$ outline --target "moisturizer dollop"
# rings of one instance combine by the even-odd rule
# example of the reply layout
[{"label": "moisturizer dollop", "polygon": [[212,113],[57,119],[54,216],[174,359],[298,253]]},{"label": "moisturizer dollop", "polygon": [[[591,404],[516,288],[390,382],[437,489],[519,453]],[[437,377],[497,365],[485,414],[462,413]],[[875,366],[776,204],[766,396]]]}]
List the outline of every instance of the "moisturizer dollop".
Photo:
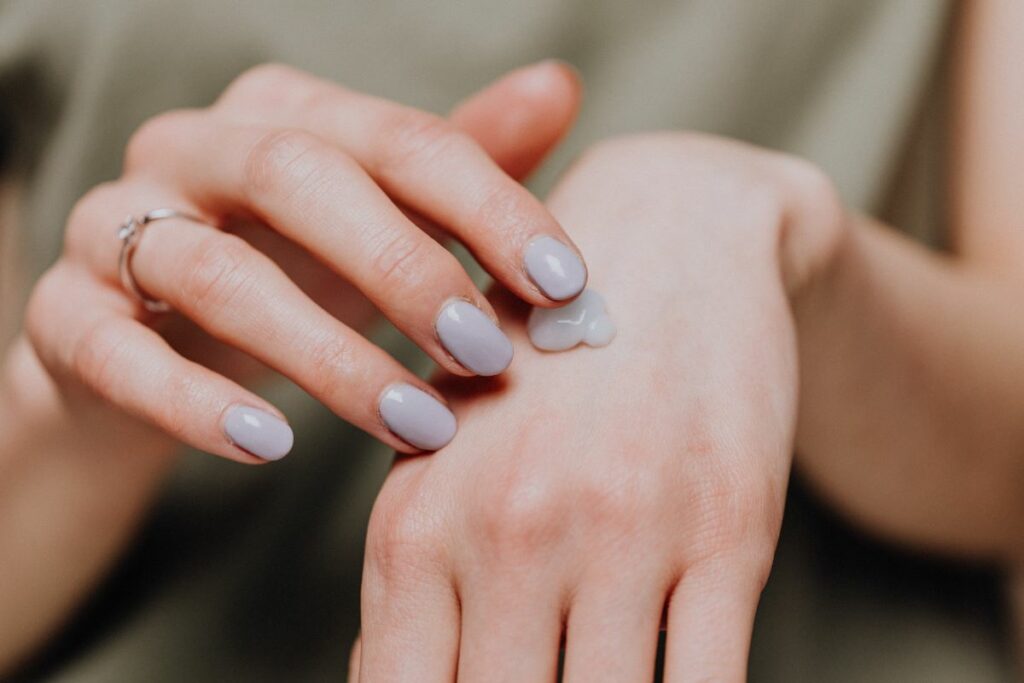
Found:
[{"label": "moisturizer dollop", "polygon": [[591,289],[585,289],[575,300],[564,306],[552,309],[535,307],[531,312],[528,319],[528,334],[534,346],[544,351],[558,351],[567,350],[584,343],[592,347],[601,347],[610,343],[615,336],[616,329],[608,314],[603,296]]}]

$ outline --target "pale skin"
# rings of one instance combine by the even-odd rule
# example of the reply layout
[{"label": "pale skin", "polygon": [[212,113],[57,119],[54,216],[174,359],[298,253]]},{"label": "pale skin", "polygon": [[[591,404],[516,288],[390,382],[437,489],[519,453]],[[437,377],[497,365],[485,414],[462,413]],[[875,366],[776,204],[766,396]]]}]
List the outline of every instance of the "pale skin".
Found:
[{"label": "pale skin", "polygon": [[[1024,85],[1010,69],[1020,60],[1024,7],[1009,0],[971,3],[960,27],[955,113],[953,254],[938,255],[842,207],[824,174],[800,160],[718,139],[668,132],[601,143],[579,161],[548,201],[553,223],[564,225],[587,258],[594,284],[605,296],[621,332],[611,347],[554,355],[533,352],[522,335],[523,304],[508,294],[494,297],[494,308],[517,348],[516,363],[501,379],[438,382],[460,419],[461,432],[447,448],[432,456],[401,458],[385,485],[371,521],[364,586],[363,644],[352,673],[361,680],[552,680],[564,628],[568,681],[649,679],[662,608],[667,610],[667,681],[743,680],[753,612],[770,566],[793,449],[810,480],[845,514],[880,534],[933,549],[1016,564],[1021,552],[1016,532],[1024,515],[1024,317],[1018,314],[1024,232],[1017,230]],[[101,573],[126,538],[170,458],[172,441],[136,420],[87,398],[67,376],[56,384],[38,362],[38,342],[17,344],[5,368],[0,506],[17,514],[0,514],[0,554],[20,561],[4,567],[19,595],[0,593],[0,613],[18,615],[0,660],[13,663],[46,635]],[[129,464],[90,425],[106,422],[133,429],[138,446]],[[76,559],[74,575],[46,575],[32,555],[57,546]],[[543,104],[571,116],[577,96],[572,80],[554,81]],[[529,164],[476,138],[500,165],[526,170]],[[100,522],[108,537],[72,545],[60,542]],[[553,125],[532,161],[562,133]],[[32,543],[26,541],[16,519],[31,519]],[[82,505],[46,505],[59,496]],[[601,391],[610,384],[630,400]]]}]

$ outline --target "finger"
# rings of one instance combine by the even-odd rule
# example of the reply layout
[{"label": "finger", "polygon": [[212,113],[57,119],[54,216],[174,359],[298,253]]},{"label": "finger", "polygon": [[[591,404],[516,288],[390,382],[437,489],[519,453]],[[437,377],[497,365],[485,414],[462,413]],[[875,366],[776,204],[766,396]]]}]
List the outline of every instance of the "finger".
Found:
[{"label": "finger", "polygon": [[[512,71],[457,105],[449,115],[449,121],[476,141],[501,169],[517,180],[524,178],[549,154],[571,127],[577,115],[582,91],[577,72],[567,64],[553,60],[548,60]],[[444,231],[434,223],[413,212],[407,212],[415,223],[435,239],[444,241]],[[320,131],[324,136],[330,136],[330,130]]]},{"label": "finger", "polygon": [[363,633],[359,659],[359,681],[387,681],[397,683],[449,683],[455,680],[456,662],[458,657],[459,619],[458,606],[450,589],[419,587],[415,596],[406,593],[407,604],[399,605],[395,595],[388,599],[366,599],[367,589],[364,583]]},{"label": "finger", "polygon": [[733,569],[716,565],[689,569],[672,593],[669,607],[664,680],[668,683],[683,683],[711,680],[736,683],[745,681],[752,628],[762,583],[753,578],[739,576]]},{"label": "finger", "polygon": [[474,139],[441,117],[349,90],[286,67],[274,67],[255,71],[226,94],[221,107],[236,112],[246,105],[267,100],[271,91],[288,92],[286,110],[296,112],[297,125],[333,142],[355,159],[392,198],[439,225],[466,245],[487,271],[519,297],[536,305],[548,306],[575,297],[586,285],[586,269],[579,251],[540,201],[502,170]]},{"label": "finger", "polygon": [[140,287],[151,296],[164,301],[218,339],[250,355],[287,376],[342,417],[403,452],[438,449],[454,437],[455,419],[432,389],[379,348],[325,312],[307,297],[269,258],[239,238],[189,220],[169,218],[147,225],[132,262],[132,270]]},{"label": "finger", "polygon": [[469,683],[530,681],[538,683],[553,682],[557,678],[559,648],[563,622],[561,596],[549,590],[551,584],[534,589],[524,588],[520,585],[491,580],[486,583],[464,591],[462,595],[462,632],[460,646],[458,680]]},{"label": "finger", "polygon": [[636,581],[628,583],[618,580],[583,587],[575,593],[570,607],[566,636],[566,654],[563,680],[567,683],[591,683],[629,681],[652,681],[654,676],[660,621],[666,594],[664,581]]},{"label": "finger", "polygon": [[150,423],[184,443],[204,451],[249,464],[280,459],[290,451],[294,436],[283,415],[269,403],[220,375],[180,356],[156,332],[130,317],[133,307],[121,293],[96,280],[81,267],[59,266],[50,271],[38,285],[29,310],[29,331],[41,359],[57,377],[72,377],[111,404]]},{"label": "finger", "polygon": [[164,124],[170,129],[152,133],[160,142],[139,143],[160,151],[160,169],[165,178],[207,211],[222,214],[252,213],[317,256],[351,282],[401,330],[446,369],[459,374],[497,375],[512,361],[512,345],[498,327],[492,309],[454,256],[412,223],[348,155],[304,131],[231,126],[208,117],[184,114]]},{"label": "finger", "polygon": [[[454,590],[444,577],[427,572],[419,572],[411,578],[398,579],[396,574],[409,571],[409,563],[403,561],[395,562],[393,556],[379,563],[380,555],[368,547],[367,561],[362,590],[362,614],[359,680],[419,683],[450,683],[455,680],[459,642],[459,609]],[[385,557],[392,551],[384,550]]]},{"label": "finger", "polygon": [[[115,238],[115,227],[128,214],[138,217],[157,207],[190,207],[190,201],[155,183],[119,181],[100,184],[93,188],[77,202],[71,213],[65,235],[65,257],[72,261],[88,263],[100,278],[114,284],[120,283],[117,267],[119,243]],[[246,221],[232,226],[233,230],[256,248],[272,259],[305,292],[336,318],[356,329],[365,329],[377,316],[377,311],[352,286],[294,242],[257,221]],[[191,207],[194,213],[212,223],[216,221],[215,216],[203,216],[198,207]],[[209,349],[205,349],[203,363],[211,368]],[[176,349],[183,340],[171,340]],[[241,354],[230,354],[234,363]],[[206,345],[209,341],[203,338],[198,344]],[[169,330],[165,327],[160,330],[165,335]],[[236,376],[216,368],[221,373]],[[190,357],[189,353],[182,350],[183,355]]]},{"label": "finger", "polygon": [[[452,438],[457,423],[432,389],[375,346],[323,311],[293,284],[269,258],[236,237],[185,219],[162,219],[147,226],[130,266],[136,281],[148,295],[168,302],[220,340],[284,373],[345,418],[400,451],[435,450]],[[112,238],[102,231],[110,228],[103,222],[129,211],[137,214],[141,206],[174,206],[188,213],[203,213],[183,199],[168,199],[167,192],[147,183],[102,185],[77,204],[69,223],[68,248],[74,261],[86,263],[95,274],[120,287]]]},{"label": "finger", "polygon": [[578,75],[569,65],[549,59],[541,63],[514,70],[486,87],[455,107],[449,116],[450,121],[473,138],[494,161],[500,167],[513,178],[521,179],[529,174],[555,146],[570,129],[578,111],[582,90]]}]

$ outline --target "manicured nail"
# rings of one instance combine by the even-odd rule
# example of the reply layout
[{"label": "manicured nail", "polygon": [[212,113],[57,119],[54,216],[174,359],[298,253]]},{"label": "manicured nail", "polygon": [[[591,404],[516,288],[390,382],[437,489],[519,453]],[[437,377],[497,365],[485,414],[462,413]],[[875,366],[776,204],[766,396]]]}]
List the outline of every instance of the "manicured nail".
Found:
[{"label": "manicured nail", "polygon": [[524,257],[526,271],[532,280],[548,298],[558,301],[569,299],[579,294],[586,286],[587,274],[585,266],[575,252],[563,243],[551,237],[544,236],[534,241],[527,246]]},{"label": "manicured nail", "polygon": [[512,360],[513,348],[508,338],[482,310],[463,300],[453,300],[443,308],[436,321],[435,326],[440,342],[459,363],[469,370],[479,375],[488,376],[497,375],[506,369]]},{"label": "manicured nail", "polygon": [[454,437],[457,427],[455,418],[451,411],[431,395],[406,383],[398,383],[387,388],[380,402],[379,410],[382,418],[389,430],[406,442],[420,449],[431,451],[438,450],[449,442]]},{"label": "manicured nail", "polygon": [[231,443],[256,456],[271,461],[282,459],[291,450],[294,440],[293,431],[287,423],[272,414],[247,406],[234,406],[228,410],[224,422],[224,430]]}]

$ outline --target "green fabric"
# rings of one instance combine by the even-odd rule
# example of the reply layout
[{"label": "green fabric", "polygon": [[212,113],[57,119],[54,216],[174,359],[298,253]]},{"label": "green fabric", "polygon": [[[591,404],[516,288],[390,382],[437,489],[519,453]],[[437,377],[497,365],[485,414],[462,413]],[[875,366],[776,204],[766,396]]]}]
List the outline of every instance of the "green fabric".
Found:
[{"label": "green fabric", "polygon": [[[58,254],[64,220],[74,199],[97,182],[116,177],[126,137],[143,119],[167,108],[207,105],[244,67],[266,61],[283,61],[357,88],[438,111],[513,66],[551,56],[567,59],[583,71],[588,98],[578,128],[533,185],[545,191],[572,157],[598,139],[626,131],[693,128],[803,154],[829,171],[850,205],[874,212],[887,211],[921,239],[939,241],[943,217],[937,182],[942,146],[935,92],[950,4],[947,0],[712,0],[620,2],[612,0],[500,0],[415,2],[167,0],[0,0],[0,117],[14,144],[9,158],[26,183],[21,242],[30,275],[39,274]],[[187,454],[124,563],[24,679],[81,683],[120,681],[315,681],[340,679],[357,624],[362,538],[370,503],[388,467],[388,453],[283,382],[270,393],[293,421],[298,439],[294,454],[277,465],[250,469],[198,454]],[[751,663],[753,681],[1009,681],[994,576],[902,554],[854,535],[802,493],[797,483],[788,508],[777,564],[759,616]],[[411,366],[426,371],[424,359],[385,330],[380,339]]]}]

